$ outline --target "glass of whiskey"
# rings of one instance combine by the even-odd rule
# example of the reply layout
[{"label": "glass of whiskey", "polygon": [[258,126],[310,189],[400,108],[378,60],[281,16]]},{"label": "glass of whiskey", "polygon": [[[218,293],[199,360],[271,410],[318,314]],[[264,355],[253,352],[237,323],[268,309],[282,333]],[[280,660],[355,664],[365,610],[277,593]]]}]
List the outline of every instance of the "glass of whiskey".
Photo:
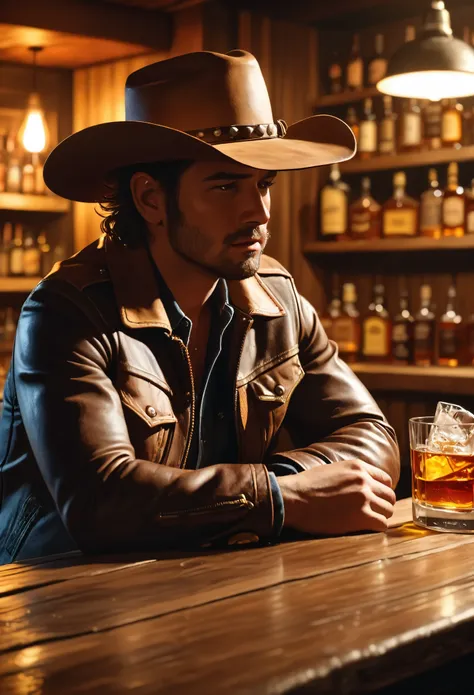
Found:
[{"label": "glass of whiskey", "polygon": [[439,403],[436,416],[416,417],[409,420],[409,428],[411,459],[413,520],[416,525],[433,530],[462,533],[474,533],[474,416],[458,406],[451,404]]}]

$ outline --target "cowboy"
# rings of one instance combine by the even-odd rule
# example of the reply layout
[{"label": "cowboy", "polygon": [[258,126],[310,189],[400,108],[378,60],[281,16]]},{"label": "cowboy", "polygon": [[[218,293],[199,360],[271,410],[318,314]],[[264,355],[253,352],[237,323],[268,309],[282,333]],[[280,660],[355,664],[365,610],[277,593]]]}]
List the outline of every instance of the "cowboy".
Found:
[{"label": "cowboy", "polygon": [[[67,138],[54,149],[44,167],[45,182],[54,192],[71,200],[101,203],[104,213],[101,238],[58,266],[36,287],[23,306],[4,397],[1,468],[0,563],[77,549],[88,553],[225,546],[276,541],[284,528],[314,535],[385,529],[393,508],[400,465],[395,435],[366,389],[338,356],[337,347],[327,337],[312,306],[297,291],[291,276],[280,264],[262,254],[269,237],[270,191],[279,170],[300,169],[343,161],[355,154],[354,136],[347,125],[332,116],[313,116],[288,127],[274,117],[258,61],[243,50],[224,55],[208,52],[188,54],[150,65],[130,75],[126,84],[126,120],[89,127]],[[290,448],[281,445],[283,431],[292,441]]]}]

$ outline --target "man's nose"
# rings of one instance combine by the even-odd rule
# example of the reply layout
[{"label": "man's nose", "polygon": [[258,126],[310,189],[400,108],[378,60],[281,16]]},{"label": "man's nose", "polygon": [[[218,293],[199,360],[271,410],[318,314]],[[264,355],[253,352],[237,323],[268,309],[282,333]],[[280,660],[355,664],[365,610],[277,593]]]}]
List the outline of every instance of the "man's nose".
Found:
[{"label": "man's nose", "polygon": [[270,219],[270,211],[269,196],[263,196],[259,190],[257,190],[249,194],[246,208],[242,216],[242,226],[258,226],[267,224]]}]

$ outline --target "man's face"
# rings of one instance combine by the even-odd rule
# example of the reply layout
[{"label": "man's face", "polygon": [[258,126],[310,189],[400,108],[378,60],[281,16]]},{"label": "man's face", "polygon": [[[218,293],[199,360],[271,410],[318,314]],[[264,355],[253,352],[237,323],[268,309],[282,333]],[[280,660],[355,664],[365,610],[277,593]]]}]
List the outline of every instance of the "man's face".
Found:
[{"label": "man's face", "polygon": [[175,252],[215,275],[229,280],[246,278],[255,274],[259,267],[261,255],[269,237],[267,226],[270,216],[270,190],[277,173],[254,169],[234,163],[218,164],[207,162],[196,162],[186,169],[180,179],[178,201],[180,215],[177,220],[169,220],[169,241]]}]

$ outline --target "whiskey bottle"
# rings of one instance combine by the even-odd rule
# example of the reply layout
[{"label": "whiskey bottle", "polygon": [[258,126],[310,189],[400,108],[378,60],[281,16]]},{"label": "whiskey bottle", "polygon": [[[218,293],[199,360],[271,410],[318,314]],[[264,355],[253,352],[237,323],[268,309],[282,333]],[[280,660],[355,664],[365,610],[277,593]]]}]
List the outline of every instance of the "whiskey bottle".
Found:
[{"label": "whiskey bottle", "polygon": [[333,54],[333,58],[328,71],[330,85],[329,86],[331,94],[337,94],[342,92],[342,69],[341,62],[337,53],[336,50]]},{"label": "whiskey bottle", "polygon": [[32,277],[36,277],[40,275],[41,271],[41,254],[34,235],[31,230],[27,230],[24,235],[23,250],[23,272],[25,276]]},{"label": "whiskey bottle", "polygon": [[369,86],[375,86],[378,82],[384,78],[387,70],[388,61],[384,53],[384,38],[383,34],[377,34],[375,38],[375,55],[370,60],[368,64],[368,77],[367,82]]},{"label": "whiskey bottle", "polygon": [[384,304],[385,300],[385,289],[382,284],[376,283],[373,289],[373,299],[369,306],[367,315],[364,318],[362,324],[362,355],[364,359],[371,362],[384,363],[390,362],[391,354],[391,322],[389,314]]},{"label": "whiskey bottle", "polygon": [[32,161],[34,169],[34,173],[35,193],[42,195],[47,193],[46,185],[44,181],[43,172],[43,164],[39,155],[41,154],[33,153],[32,157]]},{"label": "whiskey bottle", "polygon": [[0,249],[0,277],[7,277],[9,274],[9,256],[13,233],[13,228],[11,222],[7,222],[3,225]]},{"label": "whiskey bottle", "polygon": [[414,361],[417,366],[428,366],[434,364],[435,360],[436,332],[436,324],[435,315],[431,307],[432,290],[430,285],[425,284],[420,287],[420,310],[415,314],[414,333]]},{"label": "whiskey bottle", "polygon": [[465,212],[465,193],[463,187],[459,186],[458,177],[458,164],[455,162],[451,162],[448,168],[448,182],[444,194],[442,208],[443,236],[449,236],[462,237],[464,234]]},{"label": "whiskey bottle", "polygon": [[323,188],[321,192],[321,238],[324,240],[341,240],[347,238],[348,218],[348,198],[349,188],[341,179],[340,171],[338,165],[332,165],[328,183]]},{"label": "whiskey bottle", "polygon": [[349,107],[347,111],[346,118],[346,122],[351,128],[354,134],[357,143],[359,142],[360,134],[360,127],[359,120],[357,116],[357,113],[354,107]]},{"label": "whiskey bottle", "polygon": [[462,360],[461,357],[463,349],[462,338],[463,331],[462,318],[456,311],[456,288],[453,283],[448,290],[448,297],[446,310],[439,320],[438,331],[438,362],[439,366],[457,367]]},{"label": "whiskey bottle", "polygon": [[22,276],[24,269],[24,260],[23,237],[23,228],[21,224],[17,223],[14,226],[14,232],[9,254],[9,276]]},{"label": "whiskey bottle", "polygon": [[349,206],[349,234],[352,239],[368,239],[381,237],[381,207],[371,195],[371,185],[370,178],[364,177],[361,183],[361,196]]},{"label": "whiskey bottle", "polygon": [[22,190],[23,194],[31,194],[35,193],[35,173],[31,154],[27,153],[24,158],[24,161],[22,171]]},{"label": "whiskey bottle", "polygon": [[353,39],[351,53],[347,67],[346,80],[348,89],[355,90],[359,90],[363,88],[364,70],[364,64],[360,49],[360,34],[354,34]]},{"label": "whiskey bottle", "polygon": [[384,237],[412,237],[416,235],[418,231],[418,219],[419,203],[405,194],[406,176],[404,172],[398,172],[394,174],[393,180],[394,190],[393,197],[386,201],[382,208],[383,230]]},{"label": "whiskey bottle", "polygon": [[427,101],[423,108],[423,130],[424,136],[423,141],[423,145],[426,149],[435,150],[440,148],[442,143],[441,137],[442,123],[442,107],[440,102]]},{"label": "whiskey bottle", "polygon": [[373,111],[373,102],[371,98],[366,98],[364,102],[364,115],[360,123],[360,129],[358,149],[359,155],[362,159],[368,159],[375,155],[377,151],[377,123],[375,114]]},{"label": "whiskey bottle", "polygon": [[353,363],[357,361],[358,356],[360,349],[360,319],[356,304],[357,298],[355,285],[351,283],[345,283],[343,286],[343,292],[341,312],[340,316],[336,317],[333,322],[333,339],[337,344],[339,349],[339,353],[342,359],[349,363]]},{"label": "whiskey bottle", "polygon": [[6,133],[2,130],[0,133],[0,193],[4,192],[6,191],[7,173],[7,161],[6,138]]},{"label": "whiskey bottle", "polygon": [[409,307],[408,291],[403,289],[400,293],[400,302],[399,311],[393,319],[392,330],[392,358],[394,363],[405,365],[412,364],[414,359],[414,317],[411,315]]},{"label": "whiskey bottle", "polygon": [[42,231],[38,236],[37,242],[40,253],[40,275],[45,276],[49,273],[52,268],[53,262],[52,255],[52,251],[45,234]]},{"label": "whiskey bottle", "polygon": [[416,37],[416,31],[415,26],[411,25],[407,25],[405,28],[405,42],[415,41]]},{"label": "whiskey bottle", "polygon": [[470,190],[466,191],[466,211],[465,234],[474,234],[474,179],[471,179],[471,186]]},{"label": "whiskey bottle", "polygon": [[334,287],[332,294],[331,300],[320,317],[320,321],[329,339],[333,340],[334,331],[333,330],[334,320],[341,316],[341,300],[339,296],[338,290]]},{"label": "whiskey bottle", "polygon": [[439,187],[437,172],[435,169],[429,169],[428,177],[429,181],[429,188],[421,195],[420,212],[420,235],[438,239],[442,236],[442,209],[443,193]]},{"label": "whiskey bottle", "polygon": [[400,130],[399,149],[403,152],[412,152],[421,150],[422,140],[422,125],[421,110],[417,100],[412,98],[404,100],[403,105],[400,123]]},{"label": "whiskey bottle", "polygon": [[379,126],[379,150],[380,154],[394,154],[396,151],[396,121],[397,117],[393,110],[393,101],[391,96],[385,95],[383,98],[384,110],[384,114]]},{"label": "whiskey bottle", "polygon": [[460,148],[463,137],[463,106],[455,99],[447,99],[443,101],[441,129],[441,137],[443,147],[451,147]]},{"label": "whiskey bottle", "polygon": [[8,192],[17,193],[21,192],[22,180],[21,153],[17,147],[14,135],[10,134],[7,138],[8,165],[6,179],[6,189]]}]

